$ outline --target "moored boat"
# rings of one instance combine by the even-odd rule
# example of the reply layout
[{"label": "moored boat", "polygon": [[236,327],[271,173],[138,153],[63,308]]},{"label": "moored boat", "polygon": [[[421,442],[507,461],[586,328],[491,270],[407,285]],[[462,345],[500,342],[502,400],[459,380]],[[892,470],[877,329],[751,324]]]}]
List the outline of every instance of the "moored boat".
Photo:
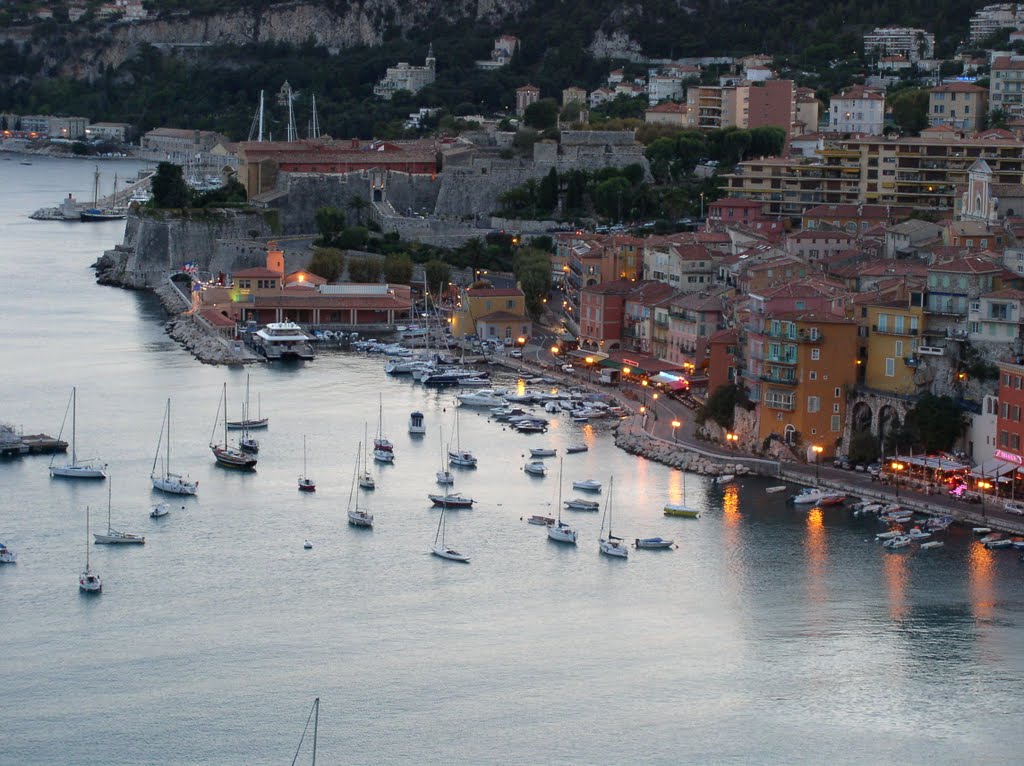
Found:
[{"label": "moored boat", "polygon": [[445,494],[428,494],[428,498],[430,499],[434,506],[445,508],[471,508],[475,501],[471,498],[464,496],[460,493],[447,493]]},{"label": "moored boat", "polygon": [[596,501],[588,500],[581,498],[574,498],[564,502],[564,506],[569,510],[582,511],[598,511],[600,508],[600,504]]},{"label": "moored boat", "polygon": [[556,521],[555,517],[540,515],[532,515],[526,518],[528,524],[542,526],[552,526]]},{"label": "moored boat", "polygon": [[568,454],[574,454],[578,453],[587,452],[589,448],[586,444],[572,444],[565,448]]},{"label": "moored boat", "polygon": [[557,449],[545,448],[531,448],[529,450],[531,457],[536,458],[553,457],[557,454]]},{"label": "moored boat", "polygon": [[637,549],[668,549],[674,547],[674,541],[659,537],[641,538],[636,538],[634,544]]},{"label": "moored boat", "polygon": [[587,479],[585,480],[579,480],[572,483],[573,488],[581,491],[600,492],[602,488],[601,483],[593,479]]},{"label": "moored boat", "polygon": [[911,545],[913,541],[912,538],[907,535],[898,535],[894,537],[886,540],[882,543],[884,547],[895,550],[896,549],[902,549]]},{"label": "moored boat", "polygon": [[542,476],[546,475],[547,469],[543,462],[537,461],[532,461],[524,464],[523,470],[531,475]]},{"label": "moored boat", "polygon": [[0,542],[0,564],[17,563],[17,554],[4,544]]}]

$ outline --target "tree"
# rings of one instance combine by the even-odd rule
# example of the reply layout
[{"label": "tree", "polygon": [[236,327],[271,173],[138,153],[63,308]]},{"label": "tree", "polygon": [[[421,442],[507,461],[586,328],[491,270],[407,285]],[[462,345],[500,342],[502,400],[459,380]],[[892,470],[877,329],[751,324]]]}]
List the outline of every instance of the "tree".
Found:
[{"label": "tree", "polygon": [[375,283],[380,282],[383,272],[383,267],[379,259],[375,258],[348,258],[347,262],[349,281],[357,283]]},{"label": "tree", "polygon": [[923,88],[905,88],[890,96],[887,100],[887,109],[892,111],[893,119],[901,130],[906,133],[918,133],[928,125],[928,116],[929,94],[928,90]]},{"label": "tree", "polygon": [[364,227],[348,227],[341,231],[336,238],[337,245],[343,249],[361,249],[366,245],[368,238],[368,230]]},{"label": "tree", "polygon": [[406,253],[395,253],[385,257],[383,268],[384,278],[387,283],[392,284],[410,284],[413,273],[413,263],[411,257]]},{"label": "tree", "polygon": [[746,404],[746,398],[745,393],[741,387],[736,384],[725,384],[715,389],[702,407],[697,417],[701,423],[711,419],[723,429],[732,429],[734,422],[734,415],[736,404]]},{"label": "tree", "polygon": [[433,294],[438,295],[446,288],[450,280],[451,273],[449,265],[441,260],[434,259],[429,261],[424,264],[424,270],[426,278],[428,290]]},{"label": "tree", "polygon": [[369,203],[361,196],[354,194],[349,200],[347,206],[349,209],[354,211],[356,215],[357,224],[361,226],[363,222],[363,212],[369,207]]},{"label": "tree", "polygon": [[559,179],[557,171],[553,166],[541,181],[538,188],[536,205],[537,211],[540,215],[548,215],[555,209],[558,203]]},{"label": "tree", "polygon": [[855,433],[851,438],[848,453],[849,460],[855,464],[860,463],[867,464],[875,461],[879,455],[879,448],[878,441],[869,429]]},{"label": "tree", "polygon": [[529,314],[535,319],[539,318],[543,310],[544,302],[551,288],[552,279],[551,274],[551,260],[548,253],[530,248],[523,248],[516,255],[514,262],[514,272],[524,294],[526,307]]},{"label": "tree", "polygon": [[332,207],[321,207],[316,209],[315,214],[315,220],[322,242],[326,245],[331,245],[346,225],[346,218],[344,213],[341,209]]},{"label": "tree", "polygon": [[921,396],[915,405],[907,414],[905,424],[916,437],[917,443],[927,452],[931,453],[950,450],[967,426],[966,417],[957,402],[949,396],[938,396],[929,393]]},{"label": "tree", "polygon": [[526,125],[539,131],[543,131],[556,126],[558,118],[558,107],[556,102],[552,99],[543,99],[528,105],[524,111],[523,120]]},{"label": "tree", "polygon": [[593,191],[593,200],[595,208],[600,214],[608,218],[612,218],[617,221],[621,221],[623,213],[629,211],[632,205],[632,188],[628,180],[620,176],[600,182]]},{"label": "tree", "polygon": [[185,181],[182,166],[166,162],[162,162],[158,164],[157,170],[151,181],[152,203],[155,207],[179,209],[189,207],[191,200],[191,193]]},{"label": "tree", "polygon": [[344,257],[342,251],[336,248],[316,247],[309,267],[309,271],[331,282],[337,281],[344,270]]}]

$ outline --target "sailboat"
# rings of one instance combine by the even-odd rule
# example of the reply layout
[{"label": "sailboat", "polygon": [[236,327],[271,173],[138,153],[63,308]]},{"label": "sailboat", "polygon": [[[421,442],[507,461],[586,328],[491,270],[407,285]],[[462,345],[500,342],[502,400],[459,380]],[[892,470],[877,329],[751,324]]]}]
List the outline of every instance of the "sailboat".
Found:
[{"label": "sailboat", "polygon": [[393,445],[383,434],[382,396],[381,395],[379,407],[379,414],[377,435],[374,441],[373,458],[379,462],[390,463],[394,462],[394,458]]},{"label": "sailboat", "polygon": [[[348,523],[354,526],[367,527],[373,527],[373,515],[364,510],[359,508],[359,493],[355,491],[356,482],[354,477],[350,491],[347,513]],[[358,474],[359,462],[362,451],[362,443],[360,442],[357,449],[357,457],[355,473]]]},{"label": "sailboat", "polygon": [[701,514],[700,510],[686,505],[686,478],[684,472],[682,482],[682,503],[667,503],[664,507],[663,511],[664,515],[688,518],[700,518]]},{"label": "sailboat", "polygon": [[440,470],[436,472],[436,483],[443,485],[452,485],[454,482],[454,476],[451,471],[446,468],[444,460],[443,431],[443,427],[439,429],[439,433],[441,441],[441,466]]},{"label": "sailboat", "polygon": [[[599,541],[599,548],[600,552],[610,556],[628,558],[628,548],[623,539],[612,534],[611,518],[613,486],[614,477],[611,477],[609,484],[609,490],[606,500]],[[605,523],[607,519],[608,531],[606,536],[604,532]]]},{"label": "sailboat", "polygon": [[459,408],[455,407],[455,421],[456,449],[452,450],[449,446],[448,454],[450,464],[462,467],[470,467],[475,468],[477,465],[477,460],[473,454],[469,451],[461,448]]},{"label": "sailboat", "polygon": [[241,450],[248,453],[255,454],[259,452],[259,443],[257,439],[250,434],[250,421],[249,417],[250,409],[250,396],[249,379],[247,375],[246,392],[246,398],[243,407],[243,412],[242,427],[243,433],[239,441],[239,446]]},{"label": "sailboat", "polygon": [[214,444],[214,438],[220,418],[221,408],[222,406],[226,417],[227,408],[226,383],[223,388],[223,397],[219,405],[209,445],[219,465],[232,468],[249,469],[254,468],[257,462],[255,458],[230,445],[227,435],[227,426],[225,422],[222,444]]},{"label": "sailboat", "polygon": [[434,555],[450,560],[468,563],[471,560],[469,556],[448,545],[445,540],[446,526],[446,515],[447,509],[443,504],[437,530],[431,551]]},{"label": "sailboat", "polygon": [[[375,490],[375,480],[373,476],[369,471],[368,465],[369,461],[367,456],[362,468],[359,472],[358,479],[358,484],[360,488],[368,490]],[[368,444],[367,432],[369,428],[364,421],[364,442]],[[357,459],[357,465],[360,460],[364,460],[362,448]]]},{"label": "sailboat", "polygon": [[99,575],[91,569],[89,555],[90,555],[89,526],[89,508],[87,505],[86,567],[79,577],[79,587],[81,591],[91,593],[97,593],[101,591],[102,587],[102,581]]},{"label": "sailboat", "polygon": [[93,206],[82,211],[79,219],[84,222],[100,222],[125,219],[127,215],[127,208],[123,205],[119,206],[117,199],[117,177],[115,173],[113,200],[112,205],[108,207],[99,207],[99,187],[100,173],[97,165],[94,176],[94,185]]},{"label": "sailboat", "polygon": [[[307,732],[309,727],[309,723],[312,718],[313,725],[312,765],[315,766],[316,760],[318,728],[318,722],[320,699],[318,696],[314,702],[298,745],[291,766],[295,766]],[[313,547],[307,541],[304,547],[309,548]]]},{"label": "sailboat", "polygon": [[314,481],[308,477],[306,466],[306,438],[304,434],[303,439],[303,472],[298,481],[298,487],[299,491],[312,492],[316,490],[316,486]]},{"label": "sailboat", "polygon": [[228,421],[226,425],[228,430],[251,430],[267,428],[269,424],[269,418],[263,418],[261,415],[261,401],[259,392],[258,394],[258,415],[256,419],[250,419],[249,396],[249,376],[247,376],[246,389],[246,401],[241,420],[235,421]]},{"label": "sailboat", "polygon": [[[76,421],[77,397],[76,388],[73,388],[69,405],[72,416],[72,437],[71,441],[72,461],[69,465],[58,466],[53,464],[52,459],[49,467],[50,477],[83,478],[106,479],[106,464],[99,465],[98,461],[94,460],[78,461],[76,447]],[[58,441],[63,431],[63,422],[59,436]]]},{"label": "sailboat", "polygon": [[577,540],[577,531],[569,524],[562,522],[561,517],[561,511],[562,503],[561,499],[562,477],[562,461],[560,458],[559,465],[558,496],[558,513],[556,523],[548,526],[547,531],[548,538],[557,542],[562,542],[576,544]]},{"label": "sailboat", "polygon": [[96,544],[145,544],[145,536],[125,532],[112,528],[111,521],[111,505],[112,481],[108,483],[108,527],[106,533],[92,533]]},{"label": "sailboat", "polygon": [[[191,481],[170,471],[170,451],[171,403],[168,397],[165,413],[151,471],[151,481],[154,488],[168,493],[193,495],[197,494],[198,481]],[[161,444],[163,440],[166,431],[166,451],[160,474],[156,473],[156,465],[160,455]]]}]

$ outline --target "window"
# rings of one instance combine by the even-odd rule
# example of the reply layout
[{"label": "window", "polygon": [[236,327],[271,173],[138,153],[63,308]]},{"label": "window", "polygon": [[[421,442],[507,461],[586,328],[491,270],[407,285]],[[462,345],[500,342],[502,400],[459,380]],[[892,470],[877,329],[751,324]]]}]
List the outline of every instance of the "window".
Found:
[{"label": "window", "polygon": [[839,387],[835,387],[834,391],[834,395],[837,399],[841,397],[841,388]]},{"label": "window", "polygon": [[1010,447],[1015,450],[1019,450],[1020,446],[1020,434],[1011,434],[1011,440]]},{"label": "window", "polygon": [[903,357],[903,341],[896,341],[894,345],[894,353],[896,357]]},{"label": "window", "polygon": [[833,413],[837,415],[840,411],[840,404],[836,403],[834,404],[833,405]]},{"label": "window", "polygon": [[832,415],[831,420],[830,426],[832,432],[837,432],[841,431],[841,419],[839,415]]},{"label": "window", "polygon": [[820,360],[820,349],[816,348],[811,350],[811,360],[816,361]]},{"label": "window", "polygon": [[809,396],[807,399],[807,413],[817,413],[820,409],[820,401],[819,397],[815,396]]},{"label": "window", "polygon": [[887,358],[885,361],[885,375],[888,377],[894,377],[895,373],[895,358]]},{"label": "window", "polygon": [[1021,408],[1015,405],[1013,408],[1013,419],[1015,422],[1019,422],[1021,418]]},{"label": "window", "polygon": [[1022,380],[1021,376],[1014,376],[1014,387],[1016,390],[1020,390],[1022,386]]},{"label": "window", "polygon": [[816,371],[810,371],[808,374],[808,379],[811,381],[816,381],[817,379],[817,375]]}]

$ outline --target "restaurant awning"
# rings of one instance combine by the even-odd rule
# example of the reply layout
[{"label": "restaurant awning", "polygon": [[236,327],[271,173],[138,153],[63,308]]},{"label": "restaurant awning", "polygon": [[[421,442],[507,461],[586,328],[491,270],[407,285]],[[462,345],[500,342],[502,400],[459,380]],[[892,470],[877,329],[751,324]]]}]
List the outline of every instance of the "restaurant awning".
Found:
[{"label": "restaurant awning", "polygon": [[1015,463],[1004,461],[997,458],[991,458],[976,466],[970,470],[970,476],[983,479],[993,479],[1011,475],[1019,466]]},{"label": "restaurant awning", "polygon": [[661,385],[670,390],[677,390],[689,387],[688,381],[683,377],[664,372],[660,372],[650,377],[650,381],[658,385]]}]

